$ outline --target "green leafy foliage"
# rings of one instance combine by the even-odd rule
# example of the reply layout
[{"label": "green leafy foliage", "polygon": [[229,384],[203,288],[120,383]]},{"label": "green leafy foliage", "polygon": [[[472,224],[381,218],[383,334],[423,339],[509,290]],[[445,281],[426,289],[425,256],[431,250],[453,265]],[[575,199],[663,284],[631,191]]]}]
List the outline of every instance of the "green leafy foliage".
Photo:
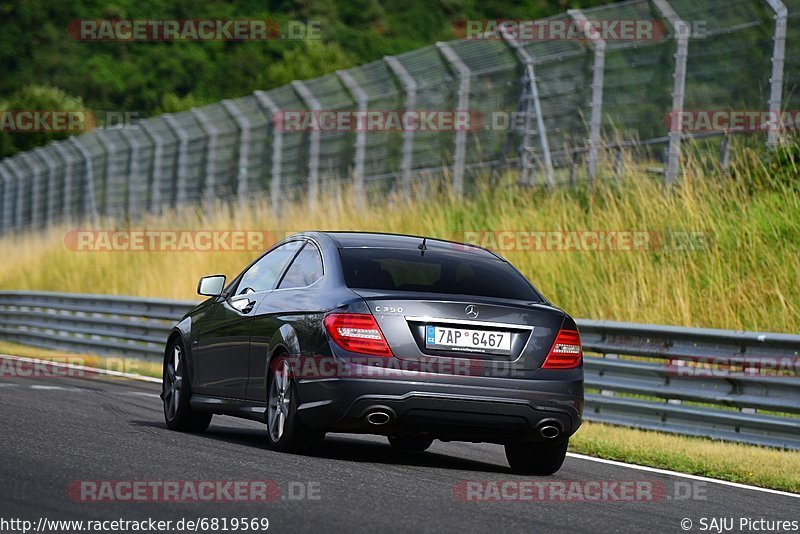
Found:
[{"label": "green leafy foliage", "polygon": [[[51,110],[59,110],[79,112],[84,111],[85,107],[81,98],[72,96],[57,88],[49,86],[30,85],[26,86],[15,92],[6,100],[0,100],[0,111],[5,110],[11,112],[22,111],[45,112]],[[0,129],[0,157],[11,155],[17,152],[31,149],[57,139],[62,139],[72,134],[60,131],[13,132]],[[14,117],[14,113],[9,113],[6,118]]]},{"label": "green leafy foliage", "polygon": [[[151,0],[72,0],[68,2],[47,0],[0,0],[0,100],[6,107],[24,98],[25,86],[57,87],[62,104],[82,101],[90,110],[128,112],[144,117],[241,96],[258,89],[269,89],[296,79],[311,78],[434,43],[455,39],[454,24],[467,19],[531,19],[549,16],[570,7],[596,5],[604,0],[573,1],[557,0],[495,0],[487,3],[476,0],[303,0],[234,0],[199,3],[188,0],[176,0],[168,3]],[[291,21],[309,21],[320,26],[315,40],[280,40],[241,42],[112,42],[82,41],[71,37],[66,29],[71,22],[83,19],[265,19],[277,22],[283,29]],[[33,134],[0,135],[0,154],[7,155],[48,141],[49,137]]]}]

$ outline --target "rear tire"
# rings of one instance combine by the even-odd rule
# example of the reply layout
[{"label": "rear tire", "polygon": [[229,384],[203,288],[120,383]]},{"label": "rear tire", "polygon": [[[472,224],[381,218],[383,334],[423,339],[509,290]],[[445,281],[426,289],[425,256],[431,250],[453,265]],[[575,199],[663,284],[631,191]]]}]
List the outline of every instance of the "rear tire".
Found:
[{"label": "rear tire", "polygon": [[207,429],[212,419],[212,414],[199,412],[192,410],[190,403],[191,394],[188,367],[185,362],[185,354],[181,341],[174,338],[168,345],[164,361],[162,379],[162,396],[165,420],[169,429],[183,432],[202,433]]},{"label": "rear tire", "polygon": [[529,475],[552,475],[560,469],[565,459],[569,440],[541,442],[517,442],[505,444],[506,457],[511,468],[515,473]]},{"label": "rear tire", "polygon": [[432,445],[433,439],[422,435],[407,435],[405,436],[389,436],[388,441],[393,448],[406,451],[410,451],[421,452],[427,450]]},{"label": "rear tire", "polygon": [[304,425],[297,414],[298,399],[296,385],[291,376],[291,368],[285,356],[279,356],[271,366],[268,377],[267,435],[268,446],[273,450],[281,452],[300,452],[308,449],[317,444],[324,439],[324,432],[309,428]]}]

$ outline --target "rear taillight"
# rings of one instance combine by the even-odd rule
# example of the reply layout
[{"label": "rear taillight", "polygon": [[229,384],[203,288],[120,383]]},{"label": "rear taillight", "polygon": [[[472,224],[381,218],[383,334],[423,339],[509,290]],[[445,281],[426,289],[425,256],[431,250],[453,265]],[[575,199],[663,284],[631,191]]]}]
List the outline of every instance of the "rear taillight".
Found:
[{"label": "rear taillight", "polygon": [[581,364],[582,358],[582,349],[579,332],[572,330],[563,330],[562,328],[559,332],[553,345],[541,368],[556,369],[564,369],[577,367]]},{"label": "rear taillight", "polygon": [[374,317],[370,314],[342,313],[331,313],[324,318],[324,324],[328,333],[334,342],[345,350],[357,353],[379,356],[391,357],[392,353]]}]

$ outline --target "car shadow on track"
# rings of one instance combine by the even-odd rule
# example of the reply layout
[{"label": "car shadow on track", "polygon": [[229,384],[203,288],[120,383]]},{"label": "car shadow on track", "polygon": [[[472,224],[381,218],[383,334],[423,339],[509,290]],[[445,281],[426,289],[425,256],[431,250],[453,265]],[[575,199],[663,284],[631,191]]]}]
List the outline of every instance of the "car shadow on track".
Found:
[{"label": "car shadow on track", "polygon": [[[334,460],[436,468],[464,471],[500,473],[510,474],[510,469],[504,466],[432,452],[410,452],[394,449],[386,442],[377,442],[339,435],[332,436],[328,435],[322,443],[301,454],[308,457]],[[234,444],[266,449],[265,431],[252,428],[241,428],[212,424],[208,431],[197,436],[202,438]],[[137,426],[159,429],[169,432],[163,422],[141,421],[130,421]]]},{"label": "car shadow on track", "polygon": [[509,473],[510,469],[497,465],[428,451],[424,452],[410,452],[394,449],[386,442],[382,443],[362,440],[338,435],[328,437],[317,447],[306,455],[322,458],[350,461],[427,467],[480,472]]}]

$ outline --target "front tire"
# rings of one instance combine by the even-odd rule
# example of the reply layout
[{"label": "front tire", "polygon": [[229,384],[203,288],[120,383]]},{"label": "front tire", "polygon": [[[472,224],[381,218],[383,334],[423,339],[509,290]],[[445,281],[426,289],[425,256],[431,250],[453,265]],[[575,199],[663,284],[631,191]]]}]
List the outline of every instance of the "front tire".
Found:
[{"label": "front tire", "polygon": [[268,444],[271,449],[281,452],[299,452],[316,444],[324,438],[324,432],[310,429],[304,425],[297,414],[298,398],[295,384],[291,376],[291,366],[284,355],[276,359],[274,365],[270,365],[270,371],[268,379],[267,436]]},{"label": "front tire", "polygon": [[569,440],[563,440],[554,442],[549,441],[543,442],[519,442],[509,443],[505,445],[506,456],[512,471],[519,474],[547,476],[556,473],[561,467],[565,459]]},{"label": "front tire", "polygon": [[185,360],[185,354],[180,340],[174,338],[169,344],[165,355],[162,378],[162,396],[165,420],[169,429],[176,431],[202,433],[209,427],[213,414],[197,412],[192,409],[189,402],[191,394],[188,370]]}]

